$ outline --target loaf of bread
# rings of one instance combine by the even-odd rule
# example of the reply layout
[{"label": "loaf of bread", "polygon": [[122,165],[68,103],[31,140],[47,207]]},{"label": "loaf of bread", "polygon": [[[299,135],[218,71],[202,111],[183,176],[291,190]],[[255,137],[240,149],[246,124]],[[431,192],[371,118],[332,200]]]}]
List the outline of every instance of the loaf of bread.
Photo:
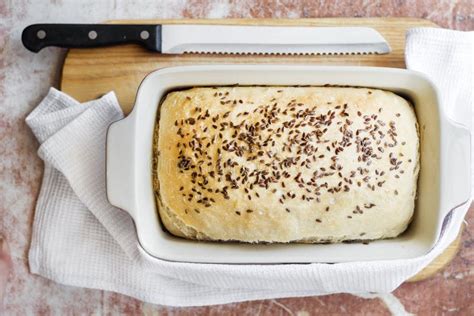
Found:
[{"label": "loaf of bread", "polygon": [[158,210],[163,224],[171,234],[190,239],[225,241],[284,243],[290,242],[323,243],[396,237],[405,230],[413,215],[419,164],[419,145],[417,121],[413,108],[407,100],[391,92],[376,89],[341,87],[238,87],[204,87],[172,92],[167,95],[160,108],[154,135],[153,182]]}]

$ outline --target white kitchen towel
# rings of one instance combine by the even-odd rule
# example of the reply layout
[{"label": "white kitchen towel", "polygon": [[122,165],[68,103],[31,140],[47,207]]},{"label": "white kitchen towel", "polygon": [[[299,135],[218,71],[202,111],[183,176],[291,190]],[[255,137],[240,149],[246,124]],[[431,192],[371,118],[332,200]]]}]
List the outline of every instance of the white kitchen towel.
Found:
[{"label": "white kitchen towel", "polygon": [[[126,213],[110,205],[106,199],[105,178],[105,141],[107,126],[123,116],[114,94],[110,93],[97,100],[82,104],[52,88],[48,95],[25,120],[41,143],[38,153],[45,163],[44,177],[36,208],[29,258],[30,271],[64,284],[115,291],[153,303],[178,306],[190,306],[216,304],[258,299],[341,293],[390,292],[427,265],[455,239],[470,203],[458,208],[446,225],[445,232],[431,252],[419,259],[325,264],[238,265],[178,263],[159,260],[148,256],[138,245],[132,220]],[[473,34],[436,29],[413,29],[407,35],[406,61],[408,68],[426,73],[440,87],[442,102],[449,114],[471,127],[473,68]]]}]

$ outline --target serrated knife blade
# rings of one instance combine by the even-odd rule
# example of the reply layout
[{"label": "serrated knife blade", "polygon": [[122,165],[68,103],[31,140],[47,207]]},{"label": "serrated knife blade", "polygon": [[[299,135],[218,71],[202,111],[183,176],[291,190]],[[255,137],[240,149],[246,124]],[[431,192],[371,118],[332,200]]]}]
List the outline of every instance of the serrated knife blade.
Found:
[{"label": "serrated knife blade", "polygon": [[227,25],[223,26],[209,25],[163,25],[161,37],[162,41],[162,53],[176,54],[187,53],[217,53],[240,54],[385,54],[390,52],[390,47],[383,37],[374,29],[366,27],[299,27],[293,26],[289,27],[269,26],[233,26]]},{"label": "serrated knife blade", "polygon": [[25,28],[22,34],[22,42],[27,49],[36,52],[47,46],[56,46],[70,48],[86,48],[129,43],[138,43],[151,50],[166,54],[199,53],[234,54],[385,54],[390,52],[390,47],[384,38],[376,30],[366,27],[323,27],[301,26],[254,26],[183,24],[155,25],[148,24],[144,25],[133,24],[129,25],[119,24],[34,24]]}]

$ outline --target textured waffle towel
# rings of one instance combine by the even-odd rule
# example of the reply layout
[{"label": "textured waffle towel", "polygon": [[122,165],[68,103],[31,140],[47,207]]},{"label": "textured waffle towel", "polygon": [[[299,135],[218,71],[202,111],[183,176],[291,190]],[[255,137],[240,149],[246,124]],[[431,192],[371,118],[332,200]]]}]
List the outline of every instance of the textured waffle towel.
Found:
[{"label": "textured waffle towel", "polygon": [[[105,143],[106,131],[110,123],[124,117],[114,94],[110,93],[97,100],[82,104],[52,88],[48,95],[26,119],[41,145],[38,152],[45,163],[44,177],[36,208],[29,260],[31,272],[64,284],[119,292],[153,303],[178,306],[207,305],[257,299],[318,295],[336,293],[390,292],[427,265],[455,239],[470,203],[458,208],[447,224],[445,232],[433,250],[422,258],[384,262],[363,262],[332,264],[236,265],[214,264],[174,263],[151,258],[139,247],[131,218],[124,212],[110,205],[106,199],[105,174]],[[408,68],[426,73],[440,88],[442,103],[453,119],[471,127],[473,71],[473,34],[439,29],[413,29],[407,35],[406,61]]]}]

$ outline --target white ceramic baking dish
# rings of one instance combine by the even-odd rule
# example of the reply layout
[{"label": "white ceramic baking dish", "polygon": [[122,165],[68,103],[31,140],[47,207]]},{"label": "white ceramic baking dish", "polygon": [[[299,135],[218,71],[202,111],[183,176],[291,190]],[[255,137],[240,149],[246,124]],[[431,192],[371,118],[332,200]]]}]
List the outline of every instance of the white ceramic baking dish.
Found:
[{"label": "white ceramic baking dish", "polygon": [[[413,258],[428,253],[442,231],[443,221],[447,214],[466,202],[470,195],[470,135],[468,130],[449,120],[440,106],[436,87],[423,74],[402,69],[363,67],[342,67],[259,65],[208,65],[204,66],[188,66],[160,69],[148,75],[140,86],[133,111],[128,117],[111,125],[107,136],[107,192],[110,203],[128,212],[135,222],[139,242],[146,252],[153,256],[164,260],[209,263],[286,263],[341,262],[369,260],[387,260]],[[359,243],[317,244],[253,244],[191,241],[172,236],[162,227],[155,204],[152,183],[152,144],[153,130],[160,101],[171,90],[197,86],[236,85],[343,85],[379,88],[393,91],[410,99],[414,104],[420,128],[421,164],[418,186],[418,197],[413,221],[405,233],[394,239],[373,241],[367,245]]]}]

